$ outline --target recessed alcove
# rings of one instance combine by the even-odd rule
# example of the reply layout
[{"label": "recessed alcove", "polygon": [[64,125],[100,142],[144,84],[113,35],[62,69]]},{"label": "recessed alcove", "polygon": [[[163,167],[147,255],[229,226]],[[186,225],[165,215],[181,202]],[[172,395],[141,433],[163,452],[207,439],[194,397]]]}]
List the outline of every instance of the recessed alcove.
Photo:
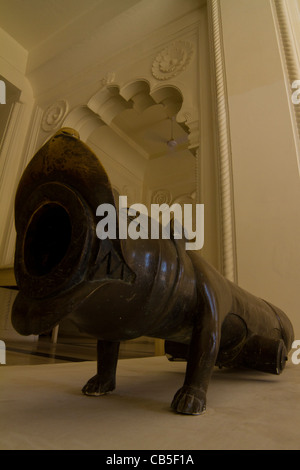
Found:
[{"label": "recessed alcove", "polygon": [[[63,125],[75,128],[79,133],[81,139],[86,142],[98,157],[105,168],[109,176],[114,189],[121,195],[127,195],[130,203],[137,202],[147,204],[151,204],[153,193],[159,190],[168,195],[166,202],[170,203],[179,197],[189,195],[196,190],[196,169],[195,118],[188,113],[182,113],[185,106],[183,93],[176,86],[165,84],[157,86],[151,88],[149,82],[144,79],[138,79],[124,84],[120,86],[116,83],[109,83],[103,86],[95,93],[90,98],[86,104],[73,108],[64,120]],[[193,123],[191,130],[187,118]],[[193,145],[190,139],[191,131],[193,135]]]},{"label": "recessed alcove", "polygon": [[[194,149],[190,149],[189,134],[189,129],[186,123],[177,121],[177,115],[183,105],[183,96],[177,88],[168,86],[162,87],[151,92],[148,83],[140,80],[120,89],[116,86],[110,86],[102,89],[91,98],[87,107],[94,112],[96,117],[102,121],[98,127],[96,122],[86,141],[99,158],[104,166],[116,191],[121,195],[128,195],[129,203],[138,202],[150,205],[154,194],[158,189],[164,192],[165,198],[162,202],[170,203],[181,196],[189,194],[196,191],[195,164]],[[70,125],[70,116],[66,122]]]}]

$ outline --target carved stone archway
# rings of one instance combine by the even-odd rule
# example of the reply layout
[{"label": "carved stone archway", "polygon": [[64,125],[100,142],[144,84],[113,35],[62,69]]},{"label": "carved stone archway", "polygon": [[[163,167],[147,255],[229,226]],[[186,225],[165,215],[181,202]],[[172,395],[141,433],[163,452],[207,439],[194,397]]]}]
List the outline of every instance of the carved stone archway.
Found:
[{"label": "carved stone archway", "polygon": [[64,120],[63,125],[67,127],[72,127],[78,131],[82,140],[86,141],[91,133],[98,127],[105,125],[110,126],[114,118],[127,109],[133,108],[140,112],[156,104],[162,104],[166,110],[166,114],[170,117],[177,116],[177,121],[186,125],[189,133],[189,148],[195,148],[199,144],[198,140],[199,136],[198,129],[199,127],[198,118],[195,114],[194,110],[186,109],[182,92],[177,87],[165,83],[151,89],[148,81],[143,79],[134,81],[122,86],[114,83],[110,83],[100,88],[90,99],[86,104],[78,106],[71,110]]}]

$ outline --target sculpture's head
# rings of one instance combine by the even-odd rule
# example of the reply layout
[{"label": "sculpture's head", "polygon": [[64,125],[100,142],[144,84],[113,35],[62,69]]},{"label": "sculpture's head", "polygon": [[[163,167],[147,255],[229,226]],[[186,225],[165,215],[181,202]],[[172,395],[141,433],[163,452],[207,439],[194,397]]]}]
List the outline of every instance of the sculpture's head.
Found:
[{"label": "sculpture's head", "polygon": [[[12,320],[15,329],[22,334],[37,334],[50,329],[69,313],[74,302],[80,302],[82,294],[87,295],[92,281],[106,281],[110,278],[118,278],[126,282],[132,280],[132,275],[123,257],[121,244],[118,239],[101,241],[96,235],[96,210],[99,204],[106,203],[115,205],[112,189],[106,172],[93,152],[80,140],[77,132],[68,128],[63,128],[47,141],[43,147],[37,152],[24,171],[17,190],[15,201],[15,223],[17,234],[15,257],[15,272],[19,293],[13,307]],[[115,267],[112,273],[107,268],[108,258],[114,261]]]}]

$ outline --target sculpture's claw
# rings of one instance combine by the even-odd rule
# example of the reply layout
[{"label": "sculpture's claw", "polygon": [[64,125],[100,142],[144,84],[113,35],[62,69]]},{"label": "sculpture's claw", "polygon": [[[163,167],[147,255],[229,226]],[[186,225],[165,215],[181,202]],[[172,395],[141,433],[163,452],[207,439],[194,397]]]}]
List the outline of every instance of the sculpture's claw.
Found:
[{"label": "sculpture's claw", "polygon": [[189,386],[184,386],[178,390],[173,399],[171,406],[176,412],[184,414],[194,415],[198,415],[204,413],[206,409],[206,394],[202,390]]},{"label": "sculpture's claw", "polygon": [[112,380],[104,384],[102,379],[101,381],[101,376],[97,374],[90,379],[82,389],[82,391],[85,395],[94,396],[98,396],[103,395],[109,392],[114,390],[115,386],[115,384],[114,380]]}]

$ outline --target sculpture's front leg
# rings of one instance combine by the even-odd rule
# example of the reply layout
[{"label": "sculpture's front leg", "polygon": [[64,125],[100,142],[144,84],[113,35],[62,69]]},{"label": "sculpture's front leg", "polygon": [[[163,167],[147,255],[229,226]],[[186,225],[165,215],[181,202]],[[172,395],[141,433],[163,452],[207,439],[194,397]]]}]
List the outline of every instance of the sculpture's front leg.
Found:
[{"label": "sculpture's front leg", "polygon": [[97,345],[97,374],[90,379],[83,388],[82,391],[84,394],[92,396],[99,396],[107,393],[115,389],[115,384],[116,370],[120,343],[116,342],[104,341],[98,340]]},{"label": "sculpture's front leg", "polygon": [[194,327],[190,344],[185,379],[183,387],[178,390],[173,399],[171,406],[176,412],[186,414],[197,415],[203,413],[206,408],[206,395],[209,382],[215,363],[219,347],[219,332],[218,321],[215,317],[214,312],[207,306],[204,313]]}]

